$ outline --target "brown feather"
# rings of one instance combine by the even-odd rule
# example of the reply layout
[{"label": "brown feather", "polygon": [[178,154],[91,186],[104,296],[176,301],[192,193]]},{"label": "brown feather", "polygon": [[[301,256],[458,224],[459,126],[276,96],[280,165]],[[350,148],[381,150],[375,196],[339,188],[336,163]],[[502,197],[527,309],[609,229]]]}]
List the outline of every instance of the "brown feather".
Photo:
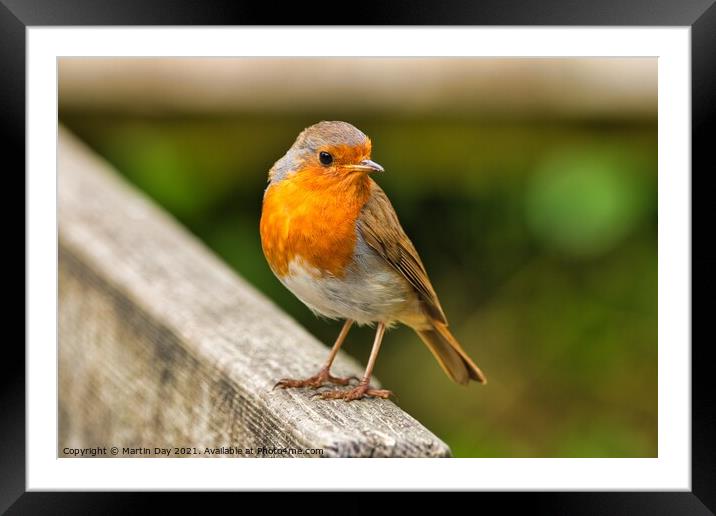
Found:
[{"label": "brown feather", "polygon": [[470,358],[447,328],[447,320],[434,289],[431,284],[424,266],[415,248],[403,230],[393,207],[383,190],[371,179],[371,193],[358,218],[358,227],[366,243],[407,279],[417,292],[429,323],[429,328],[420,327],[414,329],[433,354],[447,375],[454,381],[460,384],[466,384],[471,379],[484,384],[486,379],[483,373]]},{"label": "brown feather", "polygon": [[368,245],[376,251],[393,267],[404,276],[417,291],[429,317],[439,322],[447,324],[447,320],[436,294],[431,284],[424,266],[415,248],[403,230],[393,207],[385,193],[375,182],[371,179],[371,194],[358,217],[358,226],[364,239]]},{"label": "brown feather", "polygon": [[446,325],[435,322],[432,329],[428,330],[416,330],[416,332],[434,355],[443,369],[450,378],[457,383],[462,384],[467,384],[471,379],[483,384],[487,383],[486,377],[479,368],[471,359],[452,335]]}]

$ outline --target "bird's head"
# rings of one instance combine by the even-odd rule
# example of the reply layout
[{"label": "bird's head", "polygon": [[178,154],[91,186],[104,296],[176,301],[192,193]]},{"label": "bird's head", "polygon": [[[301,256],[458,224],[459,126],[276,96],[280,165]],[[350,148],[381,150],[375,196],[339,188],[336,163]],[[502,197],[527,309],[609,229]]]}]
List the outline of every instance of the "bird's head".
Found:
[{"label": "bird's head", "polygon": [[382,172],[384,168],[371,160],[371,141],[365,134],[349,123],[338,121],[322,121],[303,130],[286,154],[276,162],[269,173],[269,182],[277,182],[296,174],[307,174],[340,180],[363,177],[372,172]]}]

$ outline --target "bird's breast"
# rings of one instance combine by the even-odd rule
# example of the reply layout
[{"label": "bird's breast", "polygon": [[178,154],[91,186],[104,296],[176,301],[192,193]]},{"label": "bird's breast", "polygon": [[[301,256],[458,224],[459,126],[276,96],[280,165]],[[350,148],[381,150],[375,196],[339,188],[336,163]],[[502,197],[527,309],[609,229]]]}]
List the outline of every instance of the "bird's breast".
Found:
[{"label": "bird's breast", "polygon": [[261,240],[264,253],[271,268],[278,277],[282,278],[290,273],[290,264],[299,261],[316,276],[342,277],[351,263],[356,243],[356,221],[370,193],[370,183],[327,180],[319,175],[299,174],[268,186],[264,198],[260,226]]},{"label": "bird's breast", "polygon": [[367,244],[357,227],[357,221],[370,195],[371,182],[363,188],[353,185],[313,184],[288,178],[269,186],[265,193],[260,226],[262,247],[270,267],[282,283],[305,304],[315,312],[326,317],[351,319],[361,324],[379,321],[406,320],[411,314],[420,313],[419,301],[408,281]]}]

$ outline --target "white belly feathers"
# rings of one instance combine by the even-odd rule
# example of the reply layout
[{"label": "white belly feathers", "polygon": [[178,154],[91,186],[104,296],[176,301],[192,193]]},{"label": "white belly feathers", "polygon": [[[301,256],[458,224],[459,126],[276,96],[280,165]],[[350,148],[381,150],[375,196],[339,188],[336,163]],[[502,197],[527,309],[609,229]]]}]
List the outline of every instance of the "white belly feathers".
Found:
[{"label": "white belly feathers", "polygon": [[279,279],[284,285],[316,314],[329,318],[351,319],[360,324],[367,324],[379,321],[389,323],[401,320],[401,316],[405,311],[415,313],[415,306],[418,302],[416,294],[409,283],[359,238],[357,243],[354,264],[349,267],[343,277],[339,278],[328,275],[321,275],[319,271],[297,257],[290,263],[288,273]]}]

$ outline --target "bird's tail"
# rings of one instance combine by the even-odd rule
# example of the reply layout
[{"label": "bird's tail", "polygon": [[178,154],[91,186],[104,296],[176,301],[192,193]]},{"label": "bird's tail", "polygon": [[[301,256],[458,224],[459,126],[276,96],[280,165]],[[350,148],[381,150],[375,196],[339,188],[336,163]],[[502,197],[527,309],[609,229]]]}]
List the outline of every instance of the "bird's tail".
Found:
[{"label": "bird's tail", "polygon": [[471,379],[483,384],[488,382],[480,369],[470,358],[450,332],[446,325],[437,321],[433,321],[431,330],[415,330],[422,340],[426,344],[448,376],[458,384],[467,384]]}]

